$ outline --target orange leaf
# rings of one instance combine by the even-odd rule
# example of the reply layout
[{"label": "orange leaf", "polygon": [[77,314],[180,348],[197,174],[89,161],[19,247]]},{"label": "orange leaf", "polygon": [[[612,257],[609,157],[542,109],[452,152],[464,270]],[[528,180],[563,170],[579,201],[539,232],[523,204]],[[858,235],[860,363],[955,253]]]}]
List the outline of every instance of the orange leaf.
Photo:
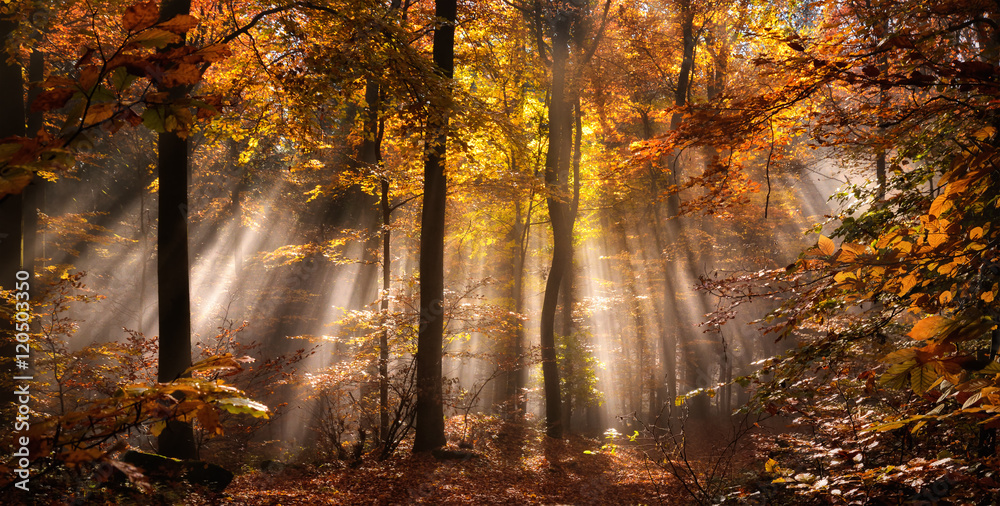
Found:
[{"label": "orange leaf", "polygon": [[948,235],[944,233],[929,233],[927,239],[929,245],[933,248],[935,248],[946,242],[948,238]]},{"label": "orange leaf", "polygon": [[904,295],[917,284],[917,278],[912,273],[902,279],[900,291],[898,292],[900,296]]},{"label": "orange leaf", "polygon": [[928,212],[930,216],[938,217],[952,207],[952,202],[948,198],[948,194],[941,194],[933,201]]},{"label": "orange leaf", "polygon": [[926,318],[916,323],[907,335],[916,340],[925,340],[933,338],[950,325],[952,320],[940,316],[934,315]]},{"label": "orange leaf", "polygon": [[818,240],[818,247],[823,254],[827,255],[831,255],[835,252],[836,248],[832,240],[821,234]]}]

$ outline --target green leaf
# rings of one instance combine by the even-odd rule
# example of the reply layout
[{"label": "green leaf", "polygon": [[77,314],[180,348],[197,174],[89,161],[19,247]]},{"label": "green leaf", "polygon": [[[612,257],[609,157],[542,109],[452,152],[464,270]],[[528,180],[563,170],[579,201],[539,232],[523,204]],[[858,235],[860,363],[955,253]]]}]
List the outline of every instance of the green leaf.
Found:
[{"label": "green leaf", "polygon": [[139,77],[128,73],[127,69],[123,65],[113,70],[111,76],[111,81],[115,90],[122,92],[132,84]]},{"label": "green leaf", "polygon": [[156,107],[150,107],[146,109],[142,115],[143,125],[155,132],[161,133],[166,132],[165,121],[164,123],[166,111],[164,107],[160,106]]},{"label": "green leaf", "polygon": [[217,400],[217,404],[223,409],[234,414],[247,414],[259,418],[268,418],[268,409],[266,405],[252,400],[240,397],[231,397]]}]

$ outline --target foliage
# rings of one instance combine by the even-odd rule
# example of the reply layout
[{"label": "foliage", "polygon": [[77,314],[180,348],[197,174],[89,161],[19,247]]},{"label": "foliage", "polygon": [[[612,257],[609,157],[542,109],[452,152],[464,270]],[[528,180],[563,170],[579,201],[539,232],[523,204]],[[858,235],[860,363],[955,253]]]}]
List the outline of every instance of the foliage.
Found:
[{"label": "foliage", "polygon": [[[173,131],[186,138],[197,118],[206,118],[215,114],[221,104],[219,97],[191,95],[177,97],[156,89],[193,85],[199,82],[206,67],[229,56],[229,51],[225,44],[212,44],[199,47],[179,44],[185,34],[198,27],[199,21],[195,16],[183,15],[158,23],[159,7],[156,2],[148,1],[129,6],[120,17],[121,32],[113,33],[95,31],[70,75],[50,75],[40,85],[40,91],[31,103],[32,110],[41,112],[56,111],[64,118],[55,135],[45,128],[30,138],[14,137],[0,140],[0,169],[5,175],[0,180],[0,196],[21,193],[35,172],[59,173],[74,165],[74,153],[92,146],[97,131],[113,133],[127,126],[134,127],[143,125],[156,132]],[[91,6],[83,12],[93,25],[100,23],[104,14]]]}]

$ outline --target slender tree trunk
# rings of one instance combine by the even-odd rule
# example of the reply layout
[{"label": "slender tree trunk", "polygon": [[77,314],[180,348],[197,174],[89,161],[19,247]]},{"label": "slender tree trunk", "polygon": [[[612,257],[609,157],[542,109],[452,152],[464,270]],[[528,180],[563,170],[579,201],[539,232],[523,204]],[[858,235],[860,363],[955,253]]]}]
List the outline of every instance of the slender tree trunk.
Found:
[{"label": "slender tree trunk", "polygon": [[[424,193],[421,220],[420,259],[420,318],[416,358],[417,376],[416,427],[413,452],[421,452],[445,445],[442,389],[443,315],[444,277],[443,263],[447,180],[444,172],[446,157],[447,132],[449,115],[446,95],[432,98],[427,139],[426,158],[424,170]],[[450,83],[454,68],[454,41],[457,0],[436,0],[436,16],[441,24],[434,30],[433,59],[440,72]]]},{"label": "slender tree trunk", "polygon": [[[158,162],[159,184],[157,240],[157,282],[159,313],[159,331],[158,382],[171,382],[181,377],[191,364],[191,348],[189,264],[187,216],[188,212],[188,143],[174,132],[163,132],[158,137]],[[190,423],[174,420],[169,422],[158,438],[158,451],[163,455],[176,458],[195,458],[196,452],[193,431]],[[165,0],[161,5],[160,20],[164,21],[190,12],[190,0]],[[167,90],[174,99],[187,93],[182,86]]]},{"label": "slender tree trunk", "polygon": [[[35,261],[38,254],[38,213],[43,204],[45,196],[45,181],[39,177],[35,177],[23,195],[23,261],[22,268],[28,272],[35,273]],[[37,50],[32,50],[29,60],[28,77],[29,83],[41,82],[44,78],[44,53]],[[43,126],[43,115],[41,111],[29,111],[27,113],[27,136],[35,137]],[[27,107],[40,92],[40,87],[29,88]]]},{"label": "slender tree trunk", "polygon": [[[562,333],[568,352],[571,348],[579,349],[581,343],[577,342],[578,336],[574,335],[573,307],[575,302],[574,281],[574,249],[572,243],[573,231],[578,213],[580,196],[580,165],[582,157],[582,116],[579,96],[576,96],[573,106],[573,118],[572,123],[574,124],[572,160],[573,186],[573,194],[569,209],[567,226],[570,242],[566,274],[563,283],[562,291],[563,309]],[[567,376],[564,380],[566,384],[566,396],[564,400],[563,415],[565,430],[570,431],[571,427],[576,376],[573,372],[576,364],[572,362],[577,353],[567,353],[564,364]]]},{"label": "slender tree trunk", "polygon": [[388,380],[389,344],[388,314],[389,308],[389,292],[391,285],[391,263],[390,246],[391,232],[390,228],[391,210],[389,203],[389,195],[390,183],[388,177],[383,177],[381,183],[381,191],[380,200],[382,215],[382,239],[383,243],[382,262],[382,297],[380,308],[383,315],[383,327],[379,341],[379,377],[380,381],[379,390],[380,438],[382,444],[387,444],[389,425],[389,389]]},{"label": "slender tree trunk", "polygon": [[553,255],[544,293],[541,315],[541,333],[540,338],[543,380],[545,397],[546,431],[547,435],[554,438],[561,438],[563,433],[560,382],[555,339],[555,319],[560,288],[572,259],[572,234],[569,221],[570,207],[566,200],[569,163],[571,111],[566,95],[567,81],[567,68],[569,56],[570,24],[568,15],[556,15],[552,40],[552,72],[551,95],[548,114],[549,124],[549,141],[545,167],[545,183],[548,194],[546,199],[553,233]]},{"label": "slender tree trunk", "polygon": [[[519,315],[524,313],[524,274],[529,241],[533,206],[534,192],[532,191],[529,195],[527,212],[522,212],[521,202],[515,202],[515,222],[514,235],[517,241],[515,245],[516,249],[513,264],[513,278],[511,291],[514,307],[514,313]],[[524,367],[524,352],[525,334],[523,322],[516,316],[512,322],[513,329],[511,358],[514,362],[507,384],[506,396],[513,410],[515,418],[520,419],[527,410],[526,400],[522,394],[526,381],[526,371]],[[512,169],[516,167],[516,160],[512,165]]]},{"label": "slender tree trunk", "polygon": [[[380,305],[383,329],[379,336],[378,348],[377,371],[379,395],[379,429],[380,441],[385,445],[389,430],[388,360],[389,356],[388,331],[388,316],[389,304],[388,293],[391,284],[390,231],[391,210],[390,201],[390,182],[387,176],[382,174],[380,184],[380,195],[379,202],[381,214],[382,278],[382,295]],[[384,123],[380,118],[382,92],[378,80],[373,76],[369,76],[366,85],[366,100],[368,108],[366,113],[364,139],[362,147],[362,162],[381,171],[381,145]]]},{"label": "slender tree trunk", "polygon": [[[695,44],[693,24],[694,12],[690,0],[683,0],[679,2],[682,39],[682,60],[678,75],[677,84],[675,91],[674,102],[676,107],[682,107],[686,105],[691,83],[691,75],[694,62],[694,54]],[[679,156],[674,155],[669,158],[670,177],[672,184],[677,185],[681,183],[681,172]],[[679,212],[680,202],[680,197],[678,193],[674,193],[669,196],[667,201],[668,213],[668,218],[676,216]],[[683,115],[680,111],[672,113],[670,125],[671,130],[676,130],[679,126]]]}]

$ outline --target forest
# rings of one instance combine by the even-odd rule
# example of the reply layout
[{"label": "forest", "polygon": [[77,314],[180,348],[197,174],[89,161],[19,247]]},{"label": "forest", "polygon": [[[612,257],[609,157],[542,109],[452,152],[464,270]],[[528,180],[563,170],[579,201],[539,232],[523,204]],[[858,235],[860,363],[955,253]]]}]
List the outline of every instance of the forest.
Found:
[{"label": "forest", "polygon": [[0,502],[7,504],[488,504],[915,505],[1000,504],[1000,303],[1000,0],[0,0],[0,441]]}]

